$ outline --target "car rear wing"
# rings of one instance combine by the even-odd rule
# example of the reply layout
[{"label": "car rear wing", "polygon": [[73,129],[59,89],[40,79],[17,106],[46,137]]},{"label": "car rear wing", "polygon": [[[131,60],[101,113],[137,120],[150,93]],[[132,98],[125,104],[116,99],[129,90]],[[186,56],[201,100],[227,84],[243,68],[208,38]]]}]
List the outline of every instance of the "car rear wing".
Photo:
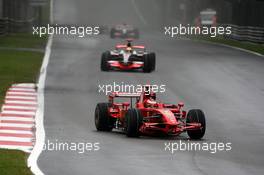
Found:
[{"label": "car rear wing", "polygon": [[113,104],[114,102],[114,98],[125,98],[130,100],[130,106],[132,109],[133,105],[133,101],[136,102],[138,102],[140,99],[141,93],[129,93],[117,92],[119,93],[113,92],[115,93],[111,93],[109,96],[108,100],[110,104]]},{"label": "car rear wing", "polygon": [[145,49],[145,46],[139,45],[135,45],[133,46],[132,47],[132,48],[137,49]]},{"label": "car rear wing", "polygon": [[[117,44],[116,47],[116,49],[122,49],[127,48],[127,45],[119,44]],[[135,45],[131,47],[134,49],[145,49],[145,46],[141,45]]]},{"label": "car rear wing", "polygon": [[109,97],[115,98],[116,97],[131,98],[135,98],[140,97],[141,93],[133,93],[119,92],[114,92],[110,94]]},{"label": "car rear wing", "polygon": [[119,44],[117,45],[116,46],[117,49],[122,49],[128,47],[125,45]]}]

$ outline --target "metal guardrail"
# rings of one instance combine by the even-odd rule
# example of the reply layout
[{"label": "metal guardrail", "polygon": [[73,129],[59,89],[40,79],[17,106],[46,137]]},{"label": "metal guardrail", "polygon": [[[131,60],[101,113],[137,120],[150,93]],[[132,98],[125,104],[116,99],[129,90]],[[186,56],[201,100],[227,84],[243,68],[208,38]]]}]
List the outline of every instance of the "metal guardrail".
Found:
[{"label": "metal guardrail", "polygon": [[0,19],[0,35],[6,35],[8,32],[8,20],[6,19]]},{"label": "metal guardrail", "polygon": [[9,33],[18,32],[27,32],[31,30],[32,30],[31,27],[34,22],[36,18],[34,18],[27,20],[16,20],[7,18],[4,18],[0,19],[0,35],[5,35]]},{"label": "metal guardrail", "polygon": [[230,35],[225,35],[226,38],[232,39],[240,41],[245,41],[262,44],[264,43],[264,28],[260,27],[246,26],[239,26],[231,24],[226,24],[222,26],[228,26],[232,27],[231,32],[232,30],[232,34]]}]

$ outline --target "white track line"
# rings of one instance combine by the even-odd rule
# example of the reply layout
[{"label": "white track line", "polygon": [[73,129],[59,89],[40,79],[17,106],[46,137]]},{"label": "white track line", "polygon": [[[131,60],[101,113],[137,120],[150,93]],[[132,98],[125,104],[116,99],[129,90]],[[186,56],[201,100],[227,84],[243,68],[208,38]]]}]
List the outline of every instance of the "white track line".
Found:
[{"label": "white track line", "polygon": [[35,115],[20,114],[5,113],[1,113],[1,117],[0,120],[6,117],[6,118],[10,117],[23,118],[30,118],[34,119],[35,117]]},{"label": "white track line", "polygon": [[32,146],[19,146],[5,145],[1,145],[0,148],[8,149],[12,149],[19,150],[29,153],[31,152],[32,148]]},{"label": "white track line", "polygon": [[[44,92],[46,76],[47,72],[47,68],[50,58],[53,35],[49,35],[48,42],[46,47],[45,54],[40,72],[40,74],[38,84],[38,104],[39,102],[38,108],[35,119],[36,119],[36,141],[33,149],[28,159],[28,166],[31,170],[33,174],[38,175],[44,175],[44,174],[40,169],[38,166],[37,162],[38,158],[42,151],[44,146],[45,138],[44,121],[43,123],[44,117]],[[53,0],[50,0],[50,23],[53,24]]]},{"label": "white track line", "polygon": [[2,117],[1,116],[0,121],[2,120],[9,121],[29,121],[33,122],[36,120],[33,118],[19,117]]},{"label": "white track line", "polygon": [[6,98],[11,99],[20,99],[24,100],[22,99],[31,100],[37,100],[37,98],[35,97],[29,97],[23,96],[11,95],[7,95]]},{"label": "white track line", "polygon": [[11,88],[24,89],[35,90],[35,88],[34,87],[30,87],[16,86],[11,86]]},{"label": "white track line", "polygon": [[28,142],[30,143],[35,139],[31,138],[26,138],[12,137],[4,136],[0,136],[0,141],[8,141],[23,142]]},{"label": "white track line", "polygon": [[4,133],[9,134],[7,133],[12,134],[30,134],[34,135],[32,131],[28,131],[14,130],[0,130],[0,133]]},{"label": "white track line", "polygon": [[31,92],[35,92],[35,89],[19,88],[11,88],[8,90],[16,92],[14,91],[20,91]]},{"label": "white track line", "polygon": [[5,100],[5,102],[6,104],[11,103],[24,104],[30,104],[38,106],[36,105],[38,105],[37,102],[21,101],[13,100]]},{"label": "white track line", "polygon": [[12,110],[8,111],[10,110],[6,111],[6,110],[1,113],[3,114],[12,114],[17,115],[15,114],[21,115],[25,115],[34,116],[35,114],[35,112],[29,112],[15,111],[10,111]]},{"label": "white track line", "polygon": [[34,88],[37,86],[33,83],[22,83],[18,84],[13,84],[13,86],[24,87],[29,87]]},{"label": "white track line", "polygon": [[28,91],[18,90],[13,90],[9,89],[7,92],[7,93],[11,92],[16,93],[25,93],[29,94],[32,93],[36,93],[36,90],[32,91]]},{"label": "white track line", "polygon": [[15,127],[28,128],[32,128],[36,125],[32,124],[24,124],[10,123],[1,123],[1,127]]},{"label": "white track line", "polygon": [[33,110],[37,110],[37,107],[24,106],[20,106],[8,105],[3,105],[2,108],[3,110],[7,108],[11,108],[20,109],[26,109]]},{"label": "white track line", "polygon": [[7,95],[32,95],[37,96],[37,93],[35,92],[19,92],[9,91],[8,90]]},{"label": "white track line", "polygon": [[3,105],[9,106],[22,107],[34,107],[34,108],[38,106],[37,104],[25,104],[11,103],[6,103]]}]

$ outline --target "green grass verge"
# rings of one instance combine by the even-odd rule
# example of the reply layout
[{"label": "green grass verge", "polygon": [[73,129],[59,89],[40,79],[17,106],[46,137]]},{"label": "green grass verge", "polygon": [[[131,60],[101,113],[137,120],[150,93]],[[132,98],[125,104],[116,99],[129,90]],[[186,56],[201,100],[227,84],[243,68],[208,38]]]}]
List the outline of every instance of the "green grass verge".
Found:
[{"label": "green grass verge", "polygon": [[247,42],[237,41],[229,39],[228,39],[221,37],[217,37],[213,38],[208,36],[192,36],[191,39],[198,40],[202,40],[217,43],[223,44],[240,48],[255,52],[259,53],[263,55],[264,55],[264,45],[262,44],[256,44]]},{"label": "green grass verge", "polygon": [[[36,83],[39,72],[44,54],[40,52],[22,51],[18,51],[2,48],[23,48],[44,49],[48,35],[41,38],[38,36],[34,36],[30,33],[18,33],[16,34],[11,34],[4,36],[0,37],[0,47],[2,47],[0,51],[0,109],[4,98],[6,91],[12,84],[17,83]],[[27,165],[28,154],[22,151],[14,150],[0,149],[0,175],[33,175]],[[42,23],[47,24],[49,21],[49,4],[43,8],[41,18],[42,16]]]},{"label": "green grass verge", "polygon": [[41,62],[42,64],[43,53],[34,52],[22,51],[11,51],[1,50],[0,55],[0,103],[2,102],[5,95],[5,93],[8,88],[11,85],[15,83],[35,83],[40,70]]},{"label": "green grass verge", "polygon": [[[43,53],[34,52],[18,51],[8,51],[2,50],[0,53],[0,106],[3,101],[6,91],[13,83],[35,83],[37,78],[42,61]],[[21,151],[11,150],[0,149],[0,169],[1,175],[8,175],[15,174],[24,175],[28,175],[32,174],[30,170],[26,165],[26,161],[28,154]]]},{"label": "green grass verge", "polygon": [[21,151],[13,150],[0,149],[0,174],[3,175],[32,175],[31,171],[30,170],[26,165],[26,163],[25,163],[28,156],[28,154]]},{"label": "green grass verge", "polygon": [[[37,79],[41,65],[43,56],[43,53],[36,52],[20,51],[1,50],[0,55],[0,107],[2,103],[7,89],[14,83],[35,83]],[[32,174],[30,170],[27,166],[26,159],[27,161],[28,154],[21,151],[13,150],[0,149],[0,175],[30,175]]]},{"label": "green grass verge", "polygon": [[31,33],[19,33],[15,34],[11,34],[1,37],[0,38],[0,47],[18,48],[44,48],[46,43],[47,35],[40,38],[40,37],[36,35],[32,35]]}]

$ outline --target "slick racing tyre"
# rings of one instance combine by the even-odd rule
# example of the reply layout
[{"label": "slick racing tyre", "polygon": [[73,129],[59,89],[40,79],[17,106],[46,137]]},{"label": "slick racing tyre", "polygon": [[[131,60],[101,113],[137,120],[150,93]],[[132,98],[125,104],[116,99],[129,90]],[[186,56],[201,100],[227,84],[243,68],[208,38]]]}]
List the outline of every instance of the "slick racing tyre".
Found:
[{"label": "slick racing tyre", "polygon": [[156,67],[156,57],[155,53],[151,52],[153,53],[149,53],[148,56],[149,56],[152,63],[152,67],[151,65],[152,69],[151,67],[152,70],[150,71],[154,71]]},{"label": "slick racing tyre", "polygon": [[141,112],[137,109],[136,109],[133,108],[128,110],[125,116],[125,125],[126,135],[129,137],[138,137],[140,134],[139,130],[142,123],[143,119]]},{"label": "slick racing tyre", "polygon": [[152,69],[152,64],[149,56],[147,55],[149,54],[143,56],[143,64],[144,62],[143,68],[143,72],[150,73]]},{"label": "slick racing tyre", "polygon": [[188,136],[192,139],[200,139],[204,136],[206,128],[206,122],[204,112],[199,109],[193,109],[189,111],[187,115],[186,123],[188,124],[189,123],[200,123],[201,125],[201,129],[195,130],[187,130],[187,132]]},{"label": "slick racing tyre", "polygon": [[149,73],[154,70],[155,70],[155,61],[156,63],[155,58],[155,54],[153,53],[149,53],[151,54],[147,54],[143,56],[143,61],[144,65],[143,68],[143,72],[145,72]]},{"label": "slick racing tyre", "polygon": [[108,71],[110,69],[108,63],[108,61],[111,55],[109,51],[107,51],[103,53],[101,57],[101,70],[104,71]]},{"label": "slick racing tyre", "polygon": [[108,115],[108,109],[110,105],[109,103],[98,103],[95,110],[95,125],[97,130],[100,131],[111,131],[113,129],[115,120]]}]

